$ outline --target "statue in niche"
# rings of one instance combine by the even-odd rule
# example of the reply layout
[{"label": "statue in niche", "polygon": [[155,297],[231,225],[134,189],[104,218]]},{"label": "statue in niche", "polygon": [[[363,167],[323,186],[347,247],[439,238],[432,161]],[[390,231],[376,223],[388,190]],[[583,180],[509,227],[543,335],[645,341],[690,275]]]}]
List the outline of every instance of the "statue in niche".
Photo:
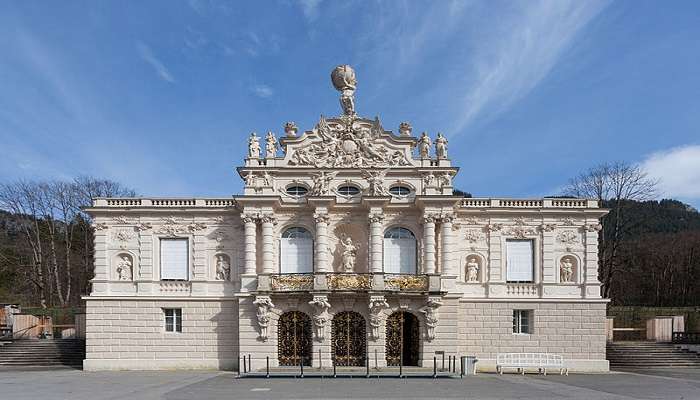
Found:
[{"label": "statue in niche", "polygon": [[228,258],[224,255],[221,254],[216,256],[216,279],[219,280],[230,281],[230,264],[227,259]]},{"label": "statue in niche", "polygon": [[386,196],[391,195],[385,185],[385,177],[388,170],[384,170],[382,171],[373,172],[369,171],[363,171],[363,177],[367,180],[369,188],[369,196]]},{"label": "statue in niche", "polygon": [[116,270],[118,277],[119,281],[128,281],[132,280],[132,263],[129,256],[123,255],[117,265]]},{"label": "statue in niche", "polygon": [[266,138],[266,158],[272,158],[276,157],[277,145],[277,141],[273,133],[271,131],[267,133]]},{"label": "statue in niche", "polygon": [[250,136],[248,143],[249,143],[249,158],[256,159],[260,158],[260,149],[261,151],[259,140],[259,139],[254,131]]},{"label": "statue in niche", "polygon": [[571,257],[563,257],[560,262],[560,281],[563,283],[568,283],[573,282],[574,274],[574,263]]},{"label": "statue in niche", "polygon": [[467,278],[467,282],[478,282],[478,276],[480,268],[479,262],[476,257],[469,257],[466,266]]},{"label": "statue in niche", "polygon": [[435,142],[436,155],[438,159],[443,159],[447,158],[447,146],[448,142],[446,138],[444,137],[442,133],[438,133]]},{"label": "statue in niche", "polygon": [[342,268],[343,272],[352,272],[354,271],[358,248],[353,242],[349,236],[347,236],[341,240],[342,250]]},{"label": "statue in niche", "polygon": [[330,184],[334,178],[337,174],[337,172],[333,172],[331,173],[322,171],[322,172],[312,175],[314,183],[311,190],[311,196],[317,196],[328,195],[330,191]]},{"label": "statue in niche", "polygon": [[296,137],[298,129],[297,126],[294,122],[290,121],[290,122],[285,123],[284,128],[285,134],[286,132],[287,137]]},{"label": "statue in niche", "polygon": [[331,76],[332,83],[336,90],[341,91],[340,103],[345,115],[350,116],[356,115],[355,111],[354,94],[357,84],[355,72],[349,65],[339,65],[332,71]]},{"label": "statue in niche", "polygon": [[419,150],[419,154],[421,159],[426,159],[430,157],[430,148],[432,144],[431,140],[428,136],[426,132],[423,132],[420,137],[418,141]]}]

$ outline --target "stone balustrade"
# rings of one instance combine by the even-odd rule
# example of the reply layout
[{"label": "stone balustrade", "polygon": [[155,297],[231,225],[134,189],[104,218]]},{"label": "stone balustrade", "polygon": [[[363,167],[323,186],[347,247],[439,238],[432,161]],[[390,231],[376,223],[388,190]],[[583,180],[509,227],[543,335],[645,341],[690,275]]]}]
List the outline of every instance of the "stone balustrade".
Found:
[{"label": "stone balustrade", "polygon": [[508,283],[506,286],[506,295],[509,297],[539,297],[539,285],[530,283]]},{"label": "stone balustrade", "polygon": [[140,207],[163,208],[181,208],[185,207],[204,208],[214,208],[233,207],[236,203],[234,198],[201,198],[197,199],[191,198],[97,198],[93,200],[93,207],[121,208]]},{"label": "stone balustrade", "polygon": [[487,198],[466,198],[461,201],[461,208],[518,208],[522,209],[533,208],[560,208],[575,209],[579,208],[588,209],[599,208],[598,200],[582,199],[565,199],[555,198],[533,199],[509,199]]}]

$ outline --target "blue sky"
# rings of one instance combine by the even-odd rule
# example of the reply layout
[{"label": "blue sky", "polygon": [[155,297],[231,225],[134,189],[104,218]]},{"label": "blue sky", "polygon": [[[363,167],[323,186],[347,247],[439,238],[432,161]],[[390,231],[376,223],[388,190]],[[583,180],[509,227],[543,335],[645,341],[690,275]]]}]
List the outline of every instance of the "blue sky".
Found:
[{"label": "blue sky", "polygon": [[83,173],[117,180],[148,196],[224,196],[241,192],[241,182],[233,169],[242,163],[246,138],[252,131],[281,133],[284,121],[295,121],[302,130],[311,129],[321,115],[339,114],[338,95],[330,84],[329,73],[337,63],[354,65],[359,81],[355,107],[362,116],[380,116],[385,128],[397,131],[400,121],[410,121],[416,132],[445,133],[450,141],[450,157],[462,168],[455,185],[478,196],[530,197],[556,194],[569,178],[598,163],[621,160],[640,164],[661,181],[663,194],[700,206],[700,1],[600,1],[324,1],[228,2],[193,0],[189,1],[35,2],[8,1],[0,3],[0,182],[21,178],[69,178]]}]

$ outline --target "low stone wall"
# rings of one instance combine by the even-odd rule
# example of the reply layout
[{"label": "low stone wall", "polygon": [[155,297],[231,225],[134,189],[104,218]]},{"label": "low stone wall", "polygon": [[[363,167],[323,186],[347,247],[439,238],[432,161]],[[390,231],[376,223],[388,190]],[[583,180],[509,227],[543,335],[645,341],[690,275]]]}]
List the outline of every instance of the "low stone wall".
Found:
[{"label": "low stone wall", "polygon": [[[238,303],[234,300],[221,301],[180,299],[176,300],[96,300],[88,299],[86,311],[86,359],[84,363],[85,370],[152,369],[214,369],[233,370],[237,368],[238,343]],[[182,308],[182,333],[165,332],[163,308]]]},{"label": "low stone wall", "polygon": [[[477,367],[481,371],[494,371],[497,353],[526,353],[528,352],[561,354],[564,358],[565,364],[571,371],[590,372],[604,372],[610,370],[606,357],[606,304],[602,302],[561,302],[555,303],[541,302],[514,303],[510,302],[461,302],[460,322],[461,354],[474,355],[480,360]],[[532,334],[513,334],[513,309],[533,310]]]}]

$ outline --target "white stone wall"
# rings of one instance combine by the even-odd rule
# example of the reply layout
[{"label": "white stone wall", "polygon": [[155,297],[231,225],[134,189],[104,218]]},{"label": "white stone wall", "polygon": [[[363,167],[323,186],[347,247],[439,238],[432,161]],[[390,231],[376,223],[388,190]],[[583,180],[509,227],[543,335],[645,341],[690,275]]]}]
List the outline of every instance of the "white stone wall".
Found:
[{"label": "white stone wall", "polygon": [[[605,318],[607,305],[603,302],[475,302],[461,301],[460,306],[459,328],[460,336],[460,352],[465,355],[474,355],[480,360],[478,364],[480,370],[495,370],[496,353],[518,352],[556,353],[563,356],[566,365],[574,371],[607,371]],[[533,333],[528,335],[513,334],[513,309],[533,310],[534,318],[531,323]]]},{"label": "white stone wall", "polygon": [[[235,300],[223,301],[205,300],[115,300],[102,299],[87,301],[86,318],[86,335],[87,345],[84,366],[85,370],[144,369],[168,369],[172,368],[191,369],[217,369],[232,370],[238,368],[238,305]],[[165,332],[163,308],[182,308],[182,333]]]}]

